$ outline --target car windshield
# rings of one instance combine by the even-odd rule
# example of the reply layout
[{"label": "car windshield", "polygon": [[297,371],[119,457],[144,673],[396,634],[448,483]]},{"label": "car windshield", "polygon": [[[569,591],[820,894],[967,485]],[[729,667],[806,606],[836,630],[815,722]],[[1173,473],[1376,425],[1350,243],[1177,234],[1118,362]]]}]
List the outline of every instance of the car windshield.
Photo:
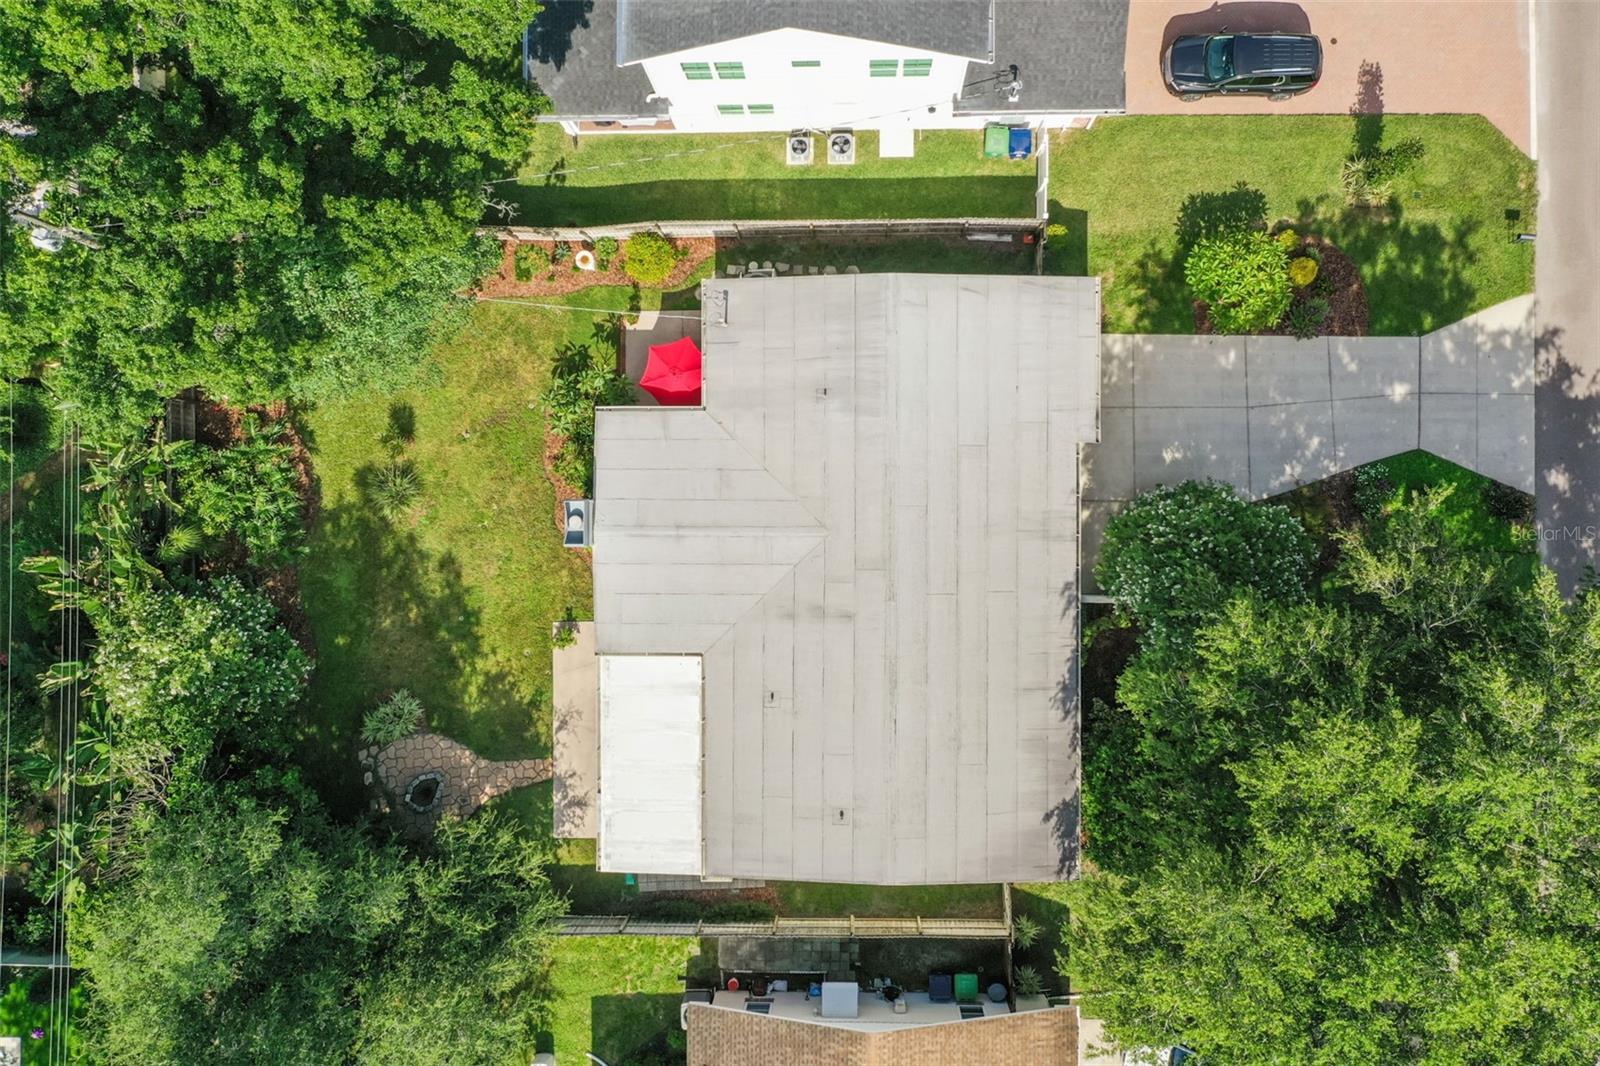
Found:
[{"label": "car windshield", "polygon": [[1206,47],[1206,76],[1213,81],[1219,81],[1232,76],[1234,72],[1233,61],[1233,37],[1213,37],[1208,40]]}]

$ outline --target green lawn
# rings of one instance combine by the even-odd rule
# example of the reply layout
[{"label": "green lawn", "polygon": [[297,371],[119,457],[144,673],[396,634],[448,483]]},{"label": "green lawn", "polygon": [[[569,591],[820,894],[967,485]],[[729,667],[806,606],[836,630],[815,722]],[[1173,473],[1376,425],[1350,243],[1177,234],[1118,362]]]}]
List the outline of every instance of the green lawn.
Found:
[{"label": "green lawn", "polygon": [[587,1066],[586,1051],[616,1065],[671,1061],[666,1044],[670,1032],[678,1031],[678,1014],[685,970],[699,962],[701,943],[694,938],[624,937],[560,937],[556,942],[551,965],[552,1015],[549,1039],[560,1066]]},{"label": "green lawn", "polygon": [[874,886],[803,882],[773,882],[779,898],[779,914],[791,917],[913,917],[937,918],[954,917],[1002,917],[1003,907],[999,885]]},{"label": "green lawn", "polygon": [[[437,352],[440,374],[429,384],[387,396],[364,394],[320,407],[303,418],[322,501],[300,572],[304,606],[316,639],[317,661],[303,737],[303,761],[330,799],[345,808],[362,800],[353,756],[363,713],[392,690],[407,687],[426,704],[430,725],[492,758],[541,755],[549,751],[550,630],[568,607],[587,618],[592,596],[587,558],[561,547],[555,524],[555,495],[542,470],[544,420],[537,404],[557,345],[589,336],[592,316],[496,304],[477,306],[465,331]],[[368,501],[364,488],[375,470],[389,461],[396,426],[414,425],[412,440],[397,447],[417,468],[422,493],[411,513],[396,521],[385,520]]]},{"label": "green lawn", "polygon": [[519,205],[513,222],[523,225],[596,225],[653,220],[941,217],[986,216],[1025,217],[1033,214],[1034,162],[984,159],[979,131],[920,131],[914,159],[879,159],[876,132],[858,132],[856,164],[832,167],[821,160],[803,168],[786,164],[784,133],[747,134],[599,136],[583,138],[577,146],[553,124],[537,129],[531,153],[519,174],[523,181],[496,186],[500,193]]},{"label": "green lawn", "polygon": [[1062,945],[1061,932],[1069,914],[1065,899],[1065,882],[1017,884],[1012,885],[1012,903],[1014,916],[1028,916],[1039,926],[1040,935],[1033,945],[1025,949],[1019,946],[1014,949],[1014,965],[1031,965],[1043,979],[1048,994],[1065,994],[1068,990],[1066,981],[1057,974],[1055,966],[1056,956]]},{"label": "green lawn", "polygon": [[1343,248],[1361,268],[1368,292],[1373,336],[1423,333],[1532,288],[1533,247],[1509,240],[1513,230],[1534,230],[1535,189],[1533,164],[1481,116],[1395,116],[1383,119],[1383,144],[1418,136],[1427,152],[1415,169],[1398,180],[1388,209],[1346,208],[1338,178],[1355,130],[1351,118],[1339,116],[1145,116],[1104,119],[1092,129],[1055,136],[1051,164],[1052,218],[1069,226],[1066,240],[1052,250],[1051,269],[1066,273],[1094,272],[1103,276],[1107,331],[1192,333],[1190,297],[1177,259],[1174,223],[1186,195],[1226,192],[1243,182],[1265,195],[1269,220],[1288,220],[1301,232],[1322,234]]}]

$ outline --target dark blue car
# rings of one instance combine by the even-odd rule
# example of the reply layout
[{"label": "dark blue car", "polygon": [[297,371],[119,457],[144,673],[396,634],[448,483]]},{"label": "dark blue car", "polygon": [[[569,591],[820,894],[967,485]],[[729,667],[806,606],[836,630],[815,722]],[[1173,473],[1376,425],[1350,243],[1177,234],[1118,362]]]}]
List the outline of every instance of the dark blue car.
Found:
[{"label": "dark blue car", "polygon": [[1268,33],[1213,34],[1176,37],[1162,59],[1163,77],[1168,89],[1189,102],[1210,95],[1262,95],[1278,101],[1314,88],[1320,77],[1322,54],[1319,38],[1306,34]]}]

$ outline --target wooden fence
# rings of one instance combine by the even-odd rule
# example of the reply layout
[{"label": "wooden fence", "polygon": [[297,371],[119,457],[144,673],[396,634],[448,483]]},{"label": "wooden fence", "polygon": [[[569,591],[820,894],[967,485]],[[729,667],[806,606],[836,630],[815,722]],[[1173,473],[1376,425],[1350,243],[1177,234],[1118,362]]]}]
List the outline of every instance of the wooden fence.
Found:
[{"label": "wooden fence", "polygon": [[913,937],[959,939],[1007,939],[1008,925],[1001,919],[966,918],[940,919],[915,917],[905,918],[776,918],[772,920],[751,922],[665,921],[643,917],[571,915],[560,920],[561,934],[573,936],[621,935],[640,936],[716,937],[725,936],[797,938],[896,938]]}]

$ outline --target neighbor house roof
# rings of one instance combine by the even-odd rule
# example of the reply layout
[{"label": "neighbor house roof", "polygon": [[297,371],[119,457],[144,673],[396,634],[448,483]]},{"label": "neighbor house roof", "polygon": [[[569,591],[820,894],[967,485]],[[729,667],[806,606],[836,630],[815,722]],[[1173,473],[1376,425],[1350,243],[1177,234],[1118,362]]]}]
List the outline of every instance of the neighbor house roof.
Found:
[{"label": "neighbor house roof", "polygon": [[616,62],[623,64],[781,29],[804,29],[972,58],[987,58],[991,48],[991,0],[618,0]]},{"label": "neighbor house roof", "polygon": [[[1048,0],[995,0],[993,61],[969,63],[966,85],[955,106],[956,113],[1068,111],[1121,111],[1125,105],[1125,55],[1129,0],[1074,0],[1069,4]],[[1015,64],[1022,88],[1015,102],[1009,101],[1005,89],[1013,79],[1009,68]]]},{"label": "neighbor house roof", "polygon": [[1099,280],[1094,278],[893,274],[722,280],[705,283],[704,408],[619,408],[597,412],[594,562],[597,650],[602,654],[703,655],[703,871],[706,875],[884,883],[933,883],[1055,879],[1075,872],[1078,791],[1076,626],[1078,445],[1096,438],[1099,373]]},{"label": "neighbor house roof", "polygon": [[524,74],[551,100],[556,115],[601,119],[655,116],[668,113],[664,99],[648,100],[654,91],[642,66],[619,68],[616,57],[617,3],[613,0],[590,3],[585,0],[556,0],[546,3],[525,32],[523,42]]},{"label": "neighbor house roof", "polygon": [[830,1066],[901,1066],[912,1062],[945,1066],[992,1066],[996,1064],[1027,1064],[1031,1066],[1077,1066],[1077,1010],[1059,1008],[874,1032],[695,1004],[687,1008],[688,1036],[687,1066],[745,1066],[754,1062],[783,1066],[824,1063]]}]

